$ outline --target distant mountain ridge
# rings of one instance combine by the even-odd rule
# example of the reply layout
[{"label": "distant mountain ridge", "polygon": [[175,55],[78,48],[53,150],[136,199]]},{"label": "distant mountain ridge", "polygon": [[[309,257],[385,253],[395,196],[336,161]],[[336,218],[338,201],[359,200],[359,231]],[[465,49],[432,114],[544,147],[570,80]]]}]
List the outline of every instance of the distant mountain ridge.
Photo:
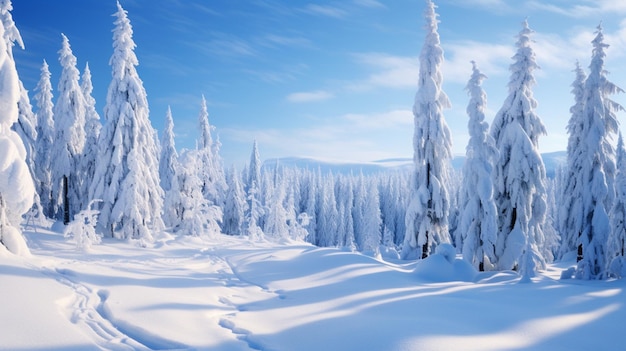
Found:
[{"label": "distant mountain ridge", "polygon": [[[322,173],[326,173],[331,172],[335,174],[356,174],[360,173],[369,174],[391,171],[396,171],[409,170],[412,166],[412,158],[393,158],[377,160],[369,162],[356,162],[327,160],[305,157],[285,157],[281,158],[275,158],[266,160],[262,165],[266,168],[275,168],[277,163],[280,166],[313,170],[319,169]],[[566,151],[556,151],[558,152],[543,153],[542,156],[546,170],[547,177],[551,178],[555,176],[558,166],[566,163],[567,155]],[[465,156],[454,156],[451,162],[454,169],[461,170],[465,162]]]}]

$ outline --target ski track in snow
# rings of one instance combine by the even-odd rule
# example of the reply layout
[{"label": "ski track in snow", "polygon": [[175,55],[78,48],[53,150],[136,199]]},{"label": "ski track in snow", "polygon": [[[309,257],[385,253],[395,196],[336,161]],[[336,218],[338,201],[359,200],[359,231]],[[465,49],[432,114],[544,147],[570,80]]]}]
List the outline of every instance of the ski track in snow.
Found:
[{"label": "ski track in snow", "polygon": [[101,347],[108,350],[192,350],[187,346],[173,341],[167,340],[150,333],[139,327],[114,318],[106,303],[110,292],[105,289],[94,290],[70,277],[75,273],[68,269],[57,269],[52,270],[48,269],[43,272],[74,291],[74,300],[68,308],[71,309],[71,322],[77,324],[83,324],[93,333],[96,344]]},{"label": "ski track in snow", "polygon": [[[195,348],[176,341],[166,339],[148,331],[137,325],[116,318],[113,312],[107,304],[110,292],[104,288],[93,288],[81,282],[80,272],[65,268],[54,268],[43,266],[37,267],[33,265],[33,268],[71,289],[74,295],[59,303],[66,312],[70,321],[75,324],[81,325],[92,338],[97,346],[105,350],[121,351],[126,350],[195,350]],[[248,295],[243,290],[253,289],[258,291],[262,295],[269,294],[271,298],[286,298],[278,291],[273,291],[267,287],[244,278],[229,260],[213,250],[205,248],[198,250],[195,254],[185,257],[154,257],[147,262],[124,259],[125,263],[149,264],[152,268],[164,264],[174,265],[181,262],[174,262],[182,259],[201,260],[215,267],[222,267],[215,271],[222,285],[232,290],[230,294],[224,294],[218,297],[218,302],[226,307],[230,312],[226,311],[223,316],[218,319],[218,326],[229,331],[236,339],[244,343],[252,350],[269,351],[265,344],[254,335],[253,331],[237,327],[235,322],[238,313],[247,311],[249,301],[236,302],[232,301]],[[92,261],[91,263],[98,264],[106,263],[111,264],[119,261],[109,257],[103,260]],[[72,260],[65,262],[72,264]]]},{"label": "ski track in snow", "polygon": [[[244,312],[248,310],[245,303],[243,304],[238,304],[234,303],[228,298],[221,297],[220,302],[227,306],[229,306],[237,309],[237,312],[229,314],[219,320],[219,324],[221,327],[229,330],[236,335],[238,339],[248,344],[248,347],[254,350],[265,351],[270,351],[254,334],[252,331],[243,328],[237,327],[236,323],[233,321],[239,312]],[[265,286],[246,279],[240,274],[228,258],[219,258],[229,267],[230,273],[229,273],[234,279],[227,280],[231,283],[236,280],[238,286],[245,286],[256,287],[264,293],[270,294],[274,297],[281,299],[286,297],[277,291],[274,291]]]}]

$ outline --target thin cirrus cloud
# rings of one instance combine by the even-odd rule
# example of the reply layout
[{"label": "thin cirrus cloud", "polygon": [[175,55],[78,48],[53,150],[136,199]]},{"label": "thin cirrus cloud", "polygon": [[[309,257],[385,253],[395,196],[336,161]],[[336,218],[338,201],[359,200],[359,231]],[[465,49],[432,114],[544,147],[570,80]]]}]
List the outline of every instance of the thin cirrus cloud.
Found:
[{"label": "thin cirrus cloud", "polygon": [[354,91],[363,91],[372,90],[378,88],[415,88],[419,70],[419,59],[415,57],[398,56],[385,53],[359,53],[353,55],[356,62],[370,69],[367,78],[354,82],[348,83],[346,89]]},{"label": "thin cirrus cloud", "polygon": [[547,4],[539,1],[529,1],[527,6],[532,9],[536,9],[550,12],[574,18],[585,18],[591,16],[606,14],[626,14],[626,2],[622,1],[608,0],[597,0],[595,1],[580,1],[578,4],[574,1],[568,1],[566,5]]},{"label": "thin cirrus cloud", "polygon": [[342,18],[347,16],[347,12],[340,8],[332,6],[314,4],[310,4],[305,7],[303,11],[307,13],[317,15],[334,18]]},{"label": "thin cirrus cloud", "polygon": [[333,94],[327,91],[321,90],[316,91],[302,92],[297,92],[289,94],[286,99],[290,102],[295,103],[302,103],[317,102],[331,99],[335,96]]}]

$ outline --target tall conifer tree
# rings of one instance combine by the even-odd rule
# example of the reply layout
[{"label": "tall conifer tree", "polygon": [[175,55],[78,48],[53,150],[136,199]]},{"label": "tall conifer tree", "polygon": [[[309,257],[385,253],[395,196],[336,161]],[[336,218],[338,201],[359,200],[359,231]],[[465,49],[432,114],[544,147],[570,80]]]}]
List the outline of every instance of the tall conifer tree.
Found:
[{"label": "tall conifer tree", "polygon": [[623,91],[607,79],[607,73],[604,67],[605,50],[609,45],[605,43],[602,27],[598,26],[595,38],[592,42],[593,50],[588,76],[584,84],[583,111],[583,124],[581,132],[581,141],[586,146],[583,151],[579,182],[585,190],[580,198],[582,223],[578,233],[577,245],[578,261],[576,277],[583,279],[594,279],[603,278],[606,267],[606,249],[607,237],[610,227],[608,215],[614,192],[613,181],[615,166],[615,151],[612,145],[612,139],[618,128],[616,112],[624,108],[612,100],[608,96]]},{"label": "tall conifer tree", "polygon": [[112,71],[112,80],[109,86],[104,112],[105,122],[99,137],[99,151],[94,180],[90,188],[91,198],[102,200],[98,227],[108,237],[141,239],[144,243],[152,239],[151,231],[163,229],[162,217],[163,195],[159,180],[158,149],[156,141],[156,133],[150,123],[148,103],[145,90],[136,70],[138,61],[134,52],[135,44],[132,38],[132,28],[126,12],[118,2],[113,37],[113,54],[110,60]]},{"label": "tall conifer tree", "polygon": [[82,205],[87,203],[87,194],[81,194],[83,177],[80,173],[80,168],[85,142],[85,100],[79,82],[80,75],[76,65],[77,61],[72,51],[67,37],[62,34],[62,47],[59,52],[59,59],[62,69],[58,85],[58,97],[54,106],[55,132],[54,142],[52,146],[51,157],[54,160],[52,170],[53,199],[56,203],[56,216],[66,224],[71,220],[74,214],[81,210]]},{"label": "tall conifer tree", "polygon": [[500,154],[495,166],[495,199],[498,212],[498,234],[496,244],[497,267],[504,270],[518,269],[526,276],[533,276],[535,269],[545,267],[545,261],[538,250],[538,245],[545,243],[543,230],[546,208],[546,193],[545,168],[538,150],[538,138],[545,133],[545,128],[535,111],[537,103],[533,96],[532,87],[535,83],[533,72],[540,67],[536,63],[531,37],[532,31],[528,25],[528,21],[524,21],[516,44],[517,50],[510,68],[509,94],[493,121],[491,132]]},{"label": "tall conifer tree", "polygon": [[468,126],[470,138],[466,150],[466,158],[463,175],[463,184],[461,202],[461,217],[458,231],[463,237],[457,245],[462,244],[463,258],[481,271],[485,271],[485,262],[487,258],[491,264],[495,261],[495,250],[497,226],[496,221],[497,217],[496,208],[493,196],[494,192],[492,177],[493,165],[498,154],[495,146],[495,142],[488,132],[488,125],[485,121],[486,95],[481,85],[486,76],[481,73],[473,61],[473,72],[466,88],[471,97],[467,109],[469,119]]},{"label": "tall conifer tree", "polygon": [[413,108],[415,129],[413,141],[414,153],[414,166],[410,189],[411,193],[411,201],[406,216],[406,232],[402,256],[406,258],[427,257],[439,243],[446,243],[450,241],[448,230],[449,195],[447,188],[449,162],[451,157],[451,136],[443,115],[443,109],[451,107],[448,98],[442,89],[443,77],[440,69],[444,59],[438,32],[438,21],[433,2],[428,0],[425,13],[426,27],[426,36],[420,56],[420,67],[417,91]]}]

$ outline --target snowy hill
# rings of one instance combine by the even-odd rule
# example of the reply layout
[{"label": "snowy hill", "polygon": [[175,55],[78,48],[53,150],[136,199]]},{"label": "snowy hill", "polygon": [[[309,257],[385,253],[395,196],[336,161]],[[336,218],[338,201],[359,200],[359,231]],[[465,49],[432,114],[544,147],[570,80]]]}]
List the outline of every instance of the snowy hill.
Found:
[{"label": "snowy hill", "polygon": [[26,235],[34,257],[26,258],[0,252],[0,300],[1,350],[219,350],[223,351],[264,350],[286,351],[351,350],[611,350],[619,347],[623,322],[626,318],[626,281],[581,281],[559,280],[560,271],[568,264],[553,265],[530,283],[522,284],[514,272],[476,273],[462,261],[436,254],[423,261],[384,262],[356,253],[298,243],[277,244],[221,235],[205,239],[186,236],[176,238],[164,236],[145,249],[132,242],[107,239],[87,252],[79,251],[59,233],[38,226],[37,231],[27,230]]},{"label": "snowy hill", "polygon": [[[361,172],[365,174],[371,174],[380,172],[402,170],[409,170],[412,166],[412,158],[399,158],[378,160],[370,162],[349,162],[326,160],[301,157],[285,157],[281,158],[267,159],[262,166],[270,169],[276,167],[277,161],[279,165],[287,167],[294,167],[312,170],[320,169],[324,173],[331,172],[335,174],[357,174]],[[544,153],[542,156],[546,169],[547,176],[551,178],[553,177],[558,166],[565,163],[567,155],[565,151],[557,151],[559,152]],[[451,162],[454,169],[461,170],[465,161],[465,156],[455,156]]]}]

